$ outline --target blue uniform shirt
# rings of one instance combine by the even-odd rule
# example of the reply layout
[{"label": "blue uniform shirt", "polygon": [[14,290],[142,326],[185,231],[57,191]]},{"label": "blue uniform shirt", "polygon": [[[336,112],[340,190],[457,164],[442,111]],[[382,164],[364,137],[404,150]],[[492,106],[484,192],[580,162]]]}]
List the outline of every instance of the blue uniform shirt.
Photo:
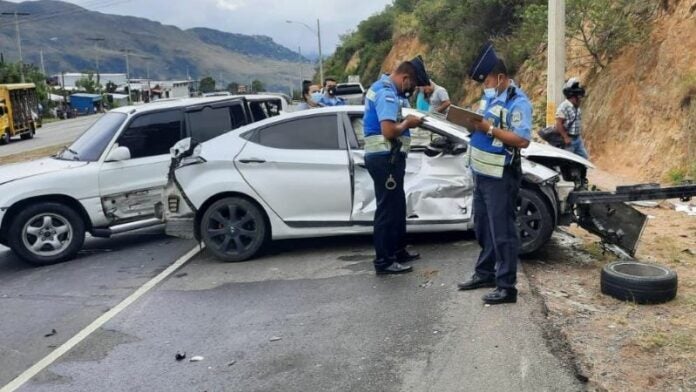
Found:
[{"label": "blue uniform shirt", "polygon": [[327,94],[324,94],[318,102],[319,105],[328,107],[333,106],[340,106],[345,105],[345,101],[342,98],[338,97],[331,97]]},{"label": "blue uniform shirt", "polygon": [[[531,140],[532,122],[532,105],[528,98],[520,88],[516,87],[512,81],[510,86],[515,88],[515,95],[508,103],[509,91],[511,89],[507,89],[493,99],[489,100],[484,97],[482,98],[479,112],[483,114],[486,119],[492,123],[495,127],[513,131],[517,135],[527,140]],[[501,125],[501,114],[503,120]]]},{"label": "blue uniform shirt", "polygon": [[[364,132],[365,136],[381,135],[381,121],[387,121],[400,122],[402,118],[401,110],[404,104],[398,94],[398,90],[388,75],[382,75],[380,79],[374,83],[367,92],[365,101],[364,124]],[[402,136],[410,136],[409,130],[405,130]]]}]

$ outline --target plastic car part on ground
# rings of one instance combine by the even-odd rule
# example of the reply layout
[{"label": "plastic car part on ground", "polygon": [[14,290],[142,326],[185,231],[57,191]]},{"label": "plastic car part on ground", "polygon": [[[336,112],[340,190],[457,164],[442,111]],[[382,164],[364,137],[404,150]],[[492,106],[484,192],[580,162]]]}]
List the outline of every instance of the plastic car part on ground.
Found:
[{"label": "plastic car part on ground", "polygon": [[636,261],[619,261],[610,263],[603,268],[601,274],[601,292],[621,300],[635,302],[639,304],[652,304],[670,301],[676,296],[678,284],[677,273],[664,266]]}]

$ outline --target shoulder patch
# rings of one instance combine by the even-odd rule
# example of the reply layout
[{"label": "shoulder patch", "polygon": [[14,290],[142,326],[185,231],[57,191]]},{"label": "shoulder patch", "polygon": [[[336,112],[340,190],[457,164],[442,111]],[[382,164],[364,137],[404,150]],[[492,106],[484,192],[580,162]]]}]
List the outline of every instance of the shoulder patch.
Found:
[{"label": "shoulder patch", "polygon": [[371,100],[369,101],[374,101],[376,94],[374,90],[370,88],[366,94],[366,99]]},{"label": "shoulder patch", "polygon": [[522,113],[520,110],[516,110],[512,112],[511,118],[511,122],[512,126],[517,127],[521,125],[522,125],[522,120],[523,118]]},{"label": "shoulder patch", "polygon": [[385,99],[385,101],[391,103],[395,103],[396,101],[396,99],[395,98],[390,96],[386,96]]}]

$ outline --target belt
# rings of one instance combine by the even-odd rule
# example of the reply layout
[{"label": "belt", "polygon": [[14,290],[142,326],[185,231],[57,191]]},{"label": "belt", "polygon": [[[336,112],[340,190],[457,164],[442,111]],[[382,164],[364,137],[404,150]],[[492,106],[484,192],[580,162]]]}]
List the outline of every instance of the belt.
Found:
[{"label": "belt", "polygon": [[[391,142],[382,135],[373,135],[365,137],[365,144],[364,149],[366,153],[386,153],[390,152],[392,147]],[[400,150],[402,153],[406,153],[410,150],[411,138],[408,136],[400,136],[398,139],[402,145]]]}]

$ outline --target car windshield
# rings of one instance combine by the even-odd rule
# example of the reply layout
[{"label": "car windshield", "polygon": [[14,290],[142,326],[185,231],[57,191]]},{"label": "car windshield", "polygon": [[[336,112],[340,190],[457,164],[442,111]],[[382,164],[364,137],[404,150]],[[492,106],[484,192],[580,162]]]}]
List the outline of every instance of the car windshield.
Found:
[{"label": "car windshield", "polygon": [[125,120],[127,115],[123,113],[113,112],[109,112],[99,119],[68,147],[56,157],[60,159],[87,161],[97,161],[100,157],[105,149]]}]

